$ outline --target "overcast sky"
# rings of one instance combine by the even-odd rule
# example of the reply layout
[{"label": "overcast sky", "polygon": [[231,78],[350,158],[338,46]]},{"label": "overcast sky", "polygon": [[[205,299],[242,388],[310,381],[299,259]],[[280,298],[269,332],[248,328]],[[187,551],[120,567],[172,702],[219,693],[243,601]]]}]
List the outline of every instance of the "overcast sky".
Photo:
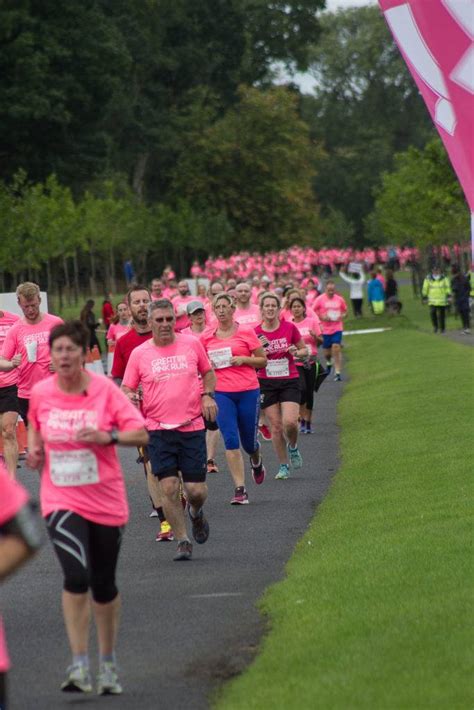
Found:
[{"label": "overcast sky", "polygon": [[[377,0],[326,0],[326,9],[329,11],[334,11],[340,8],[358,7],[364,5],[370,5],[377,4]],[[315,82],[313,78],[307,73],[305,74],[298,74],[292,79],[299,84],[301,91],[308,93],[312,93]]]}]

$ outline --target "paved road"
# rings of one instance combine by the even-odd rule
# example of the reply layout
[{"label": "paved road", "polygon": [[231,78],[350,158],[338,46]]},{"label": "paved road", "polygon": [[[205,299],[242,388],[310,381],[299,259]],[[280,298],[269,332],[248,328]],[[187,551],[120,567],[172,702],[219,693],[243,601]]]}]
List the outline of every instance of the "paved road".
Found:
[{"label": "paved road", "polygon": [[[150,519],[143,473],[134,463],[132,452],[126,449],[123,458],[131,506],[131,518],[124,541],[120,563],[119,582],[123,600],[123,612],[118,654],[125,691],[123,696],[111,699],[88,696],[64,695],[58,690],[69,656],[60,610],[60,571],[49,544],[45,545],[38,558],[2,587],[1,601],[14,668],[10,674],[11,709],[16,710],[52,710],[84,706],[88,710],[107,707],[145,710],[163,707],[173,710],[199,710],[209,707],[208,695],[217,684],[239,672],[254,656],[264,627],[254,604],[267,586],[283,576],[285,564],[327,490],[332,476],[338,465],[335,404],[343,386],[331,381],[325,383],[317,397],[318,426],[316,435],[302,437],[301,448],[305,461],[304,468],[287,481],[275,481],[276,463],[270,443],[264,442],[264,455],[270,475],[260,488],[249,482],[250,506],[234,507],[229,505],[232,487],[227,473],[215,474],[209,481],[210,494],[207,510],[211,526],[211,535],[206,546],[194,546],[194,560],[188,564],[172,562],[175,543],[155,543],[156,519]],[[19,477],[34,493],[37,489],[33,474],[22,469]],[[94,673],[96,665],[95,644],[91,656]],[[221,450],[218,462],[225,468]]]}]

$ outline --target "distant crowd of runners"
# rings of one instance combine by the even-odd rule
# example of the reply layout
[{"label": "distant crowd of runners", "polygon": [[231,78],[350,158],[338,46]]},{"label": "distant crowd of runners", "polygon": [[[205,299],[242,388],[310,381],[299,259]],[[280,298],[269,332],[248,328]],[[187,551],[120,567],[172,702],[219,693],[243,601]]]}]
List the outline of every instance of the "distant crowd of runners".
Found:
[{"label": "distant crowd of runners", "polygon": [[[4,463],[0,465],[0,578],[4,578],[40,547],[39,527],[24,489],[15,480],[18,458],[16,427],[19,416],[28,427],[27,466],[40,472],[40,509],[64,575],[62,606],[72,659],[61,687],[62,691],[92,692],[88,647],[91,612],[97,629],[100,657],[96,688],[99,694],[121,694],[115,655],[120,599],[115,579],[122,534],[129,517],[126,490],[116,445],[138,447],[154,515],[160,520],[156,541],[176,541],[175,561],[190,561],[194,543],[205,544],[210,530],[204,508],[208,493],[206,477],[219,472],[215,454],[221,437],[232,482],[231,506],[249,505],[248,472],[256,485],[263,485],[267,474],[261,439],[271,440],[279,464],[273,478],[283,481],[304,465],[297,438],[313,433],[314,398],[323,374],[339,382],[342,376],[342,333],[348,307],[327,270],[324,281],[287,253],[290,269],[260,274],[254,263],[253,275],[243,276],[228,269],[191,293],[187,279],[177,282],[171,268],[148,286],[132,284],[123,301],[107,312],[107,341],[113,350],[112,368],[106,377],[85,366],[97,325],[90,303],[79,320],[66,321],[42,311],[39,286],[29,282],[18,285],[17,298],[22,317],[0,310],[0,408]],[[0,624],[0,707],[5,701],[8,660]],[[348,261],[340,275],[351,283],[365,280],[366,263],[360,268]],[[385,292],[384,276],[375,270],[373,292]],[[355,316],[362,312],[357,297],[350,293]],[[442,289],[434,270],[435,288]],[[444,330],[443,319],[435,327]],[[322,347],[324,362],[318,358]]]}]

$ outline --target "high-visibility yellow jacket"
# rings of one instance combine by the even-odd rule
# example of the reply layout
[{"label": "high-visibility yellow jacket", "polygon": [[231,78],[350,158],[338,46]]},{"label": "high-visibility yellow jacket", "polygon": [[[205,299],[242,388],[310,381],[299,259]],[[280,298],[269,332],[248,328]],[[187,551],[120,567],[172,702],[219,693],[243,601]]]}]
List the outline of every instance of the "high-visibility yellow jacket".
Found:
[{"label": "high-visibility yellow jacket", "polygon": [[451,294],[450,282],[446,276],[442,276],[438,279],[434,279],[431,274],[424,279],[422,290],[422,296],[428,299],[428,304],[435,306],[446,306],[448,302],[448,298]]}]

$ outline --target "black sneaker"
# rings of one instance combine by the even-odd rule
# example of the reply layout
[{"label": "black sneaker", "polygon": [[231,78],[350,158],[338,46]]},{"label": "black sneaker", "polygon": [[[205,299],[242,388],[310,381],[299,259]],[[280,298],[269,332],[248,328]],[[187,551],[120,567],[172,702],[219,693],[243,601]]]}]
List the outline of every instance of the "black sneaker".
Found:
[{"label": "black sneaker", "polygon": [[192,556],[192,544],[187,540],[183,540],[178,542],[177,553],[173,559],[175,561],[182,561],[191,560]]},{"label": "black sneaker", "polygon": [[207,540],[209,536],[209,525],[207,520],[204,516],[202,507],[197,516],[193,517],[189,509],[189,514],[192,524],[192,534],[195,541],[199,544],[204,544]]}]

